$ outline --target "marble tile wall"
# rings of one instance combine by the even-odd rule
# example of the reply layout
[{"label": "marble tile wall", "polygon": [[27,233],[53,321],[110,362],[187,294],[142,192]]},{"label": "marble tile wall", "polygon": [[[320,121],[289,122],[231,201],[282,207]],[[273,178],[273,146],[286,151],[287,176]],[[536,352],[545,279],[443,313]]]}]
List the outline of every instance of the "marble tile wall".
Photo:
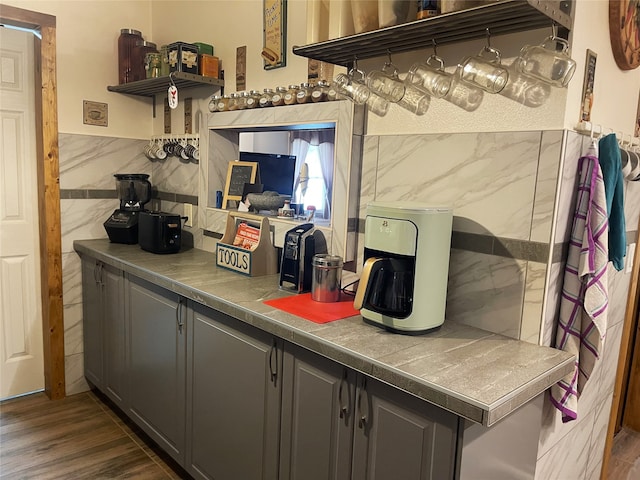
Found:
[{"label": "marble tile wall", "polygon": [[[366,205],[372,201],[401,201],[453,206],[454,212],[454,237],[451,252],[446,315],[448,319],[535,343],[539,341],[546,270],[557,186],[563,131],[531,132],[476,133],[402,136],[366,136],[364,142],[363,169],[359,216],[361,225],[366,215]],[[363,245],[363,235],[359,235],[359,245]],[[488,243],[484,252],[482,242]]]},{"label": "marble tile wall", "polygon": [[[609,263],[608,272],[608,286],[609,298],[608,323],[604,350],[578,403],[578,417],[576,421],[563,424],[558,411],[546,399],[543,409],[542,429],[539,444],[536,478],[570,478],[590,480],[599,478],[604,448],[605,433],[607,428],[612,400],[630,277],[625,271],[618,272]],[[553,226],[552,239],[556,251],[567,242],[570,234],[572,216],[576,198],[575,191],[577,183],[577,160],[590,143],[590,139],[574,132],[567,132],[561,168],[561,183],[558,190],[558,206]],[[554,329],[558,312],[563,276],[564,263],[560,257],[550,265],[545,296],[542,344],[552,346],[555,335]],[[625,214],[628,243],[636,242],[640,200],[640,182],[625,182]]]},{"label": "marble tile wall", "polygon": [[[142,148],[148,141],[141,140],[70,134],[59,134],[60,158],[61,220],[62,242],[64,321],[65,329],[65,366],[67,394],[74,394],[89,389],[84,379],[82,329],[82,303],[80,259],[73,249],[73,241],[77,239],[106,238],[106,233],[102,224],[118,205],[115,189],[114,173],[149,173],[151,183],[159,193],[159,198],[152,201],[151,208],[182,214],[182,202],[197,203],[198,187],[198,164],[184,163],[171,156],[166,161],[150,162],[142,153]],[[193,229],[194,237],[198,238],[196,223]],[[193,211],[197,220],[197,205]]]}]

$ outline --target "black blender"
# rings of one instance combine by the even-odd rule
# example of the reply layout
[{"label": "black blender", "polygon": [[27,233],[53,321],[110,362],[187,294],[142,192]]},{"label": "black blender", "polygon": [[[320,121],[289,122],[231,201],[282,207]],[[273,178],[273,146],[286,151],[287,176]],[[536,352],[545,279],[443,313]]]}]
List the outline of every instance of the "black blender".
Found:
[{"label": "black blender", "polygon": [[120,207],[114,211],[107,221],[104,222],[104,226],[111,242],[117,243],[132,244],[138,243],[138,226],[139,212],[144,211],[144,205],[149,202],[151,195],[151,183],[148,181],[149,175],[145,174],[115,174],[116,182],[116,189],[120,203]]}]

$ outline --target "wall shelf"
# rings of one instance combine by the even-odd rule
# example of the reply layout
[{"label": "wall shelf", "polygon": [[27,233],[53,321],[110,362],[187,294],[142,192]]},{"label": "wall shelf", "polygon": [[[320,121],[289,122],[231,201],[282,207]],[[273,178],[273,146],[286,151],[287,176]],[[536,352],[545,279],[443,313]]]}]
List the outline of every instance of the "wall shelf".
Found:
[{"label": "wall shelf", "polygon": [[430,48],[434,39],[440,45],[485,38],[487,27],[494,36],[548,27],[551,34],[552,22],[569,31],[572,26],[572,2],[552,0],[502,0],[494,3],[376,30],[302,46],[293,46],[293,54],[343,66],[350,66],[356,56],[358,60],[386,56],[387,52],[396,53],[426,48]]},{"label": "wall shelf", "polygon": [[[112,86],[107,86],[108,91],[133,95],[149,97],[153,97],[157,94],[162,93],[166,93],[170,85],[169,75],[162,77],[145,79],[120,85]],[[224,87],[224,80],[182,72],[175,72],[171,75],[178,90],[206,86],[216,87],[220,89]]]}]

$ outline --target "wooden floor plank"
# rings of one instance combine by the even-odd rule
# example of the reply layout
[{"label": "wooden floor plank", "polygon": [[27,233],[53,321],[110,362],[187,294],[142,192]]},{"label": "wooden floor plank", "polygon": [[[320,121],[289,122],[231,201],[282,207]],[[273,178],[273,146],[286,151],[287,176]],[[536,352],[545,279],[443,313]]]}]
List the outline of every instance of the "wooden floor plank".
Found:
[{"label": "wooden floor plank", "polygon": [[114,411],[106,398],[97,393],[87,392],[51,402],[44,394],[34,394],[0,403],[0,480],[104,479],[177,480],[190,477],[155,445],[142,431],[119,412]]}]

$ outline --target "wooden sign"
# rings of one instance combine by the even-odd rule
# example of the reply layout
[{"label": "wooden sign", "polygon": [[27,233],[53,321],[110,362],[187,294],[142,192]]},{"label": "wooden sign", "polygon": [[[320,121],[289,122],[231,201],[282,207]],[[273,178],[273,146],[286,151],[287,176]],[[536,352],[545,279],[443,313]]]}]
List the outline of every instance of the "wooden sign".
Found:
[{"label": "wooden sign", "polygon": [[223,200],[222,209],[227,208],[227,204],[229,200],[241,201],[245,183],[254,183],[258,166],[257,162],[252,162],[232,161],[229,162],[225,186]]},{"label": "wooden sign", "polygon": [[247,275],[251,275],[252,267],[251,263],[252,257],[252,252],[246,249],[237,247],[219,242],[216,245],[216,264],[221,267],[225,268]]},{"label": "wooden sign", "polygon": [[266,70],[278,68],[286,66],[286,0],[263,0],[263,36],[264,34],[262,55],[264,62],[264,69]]},{"label": "wooden sign", "polygon": [[[216,265],[248,276],[258,276],[276,274],[278,266],[278,257],[276,248],[273,246],[268,218],[243,212],[228,211],[225,233],[216,246]],[[238,227],[243,224],[252,224],[258,233],[257,246],[254,242],[256,237],[251,239],[252,249],[247,249],[233,244],[238,234]]]}]

